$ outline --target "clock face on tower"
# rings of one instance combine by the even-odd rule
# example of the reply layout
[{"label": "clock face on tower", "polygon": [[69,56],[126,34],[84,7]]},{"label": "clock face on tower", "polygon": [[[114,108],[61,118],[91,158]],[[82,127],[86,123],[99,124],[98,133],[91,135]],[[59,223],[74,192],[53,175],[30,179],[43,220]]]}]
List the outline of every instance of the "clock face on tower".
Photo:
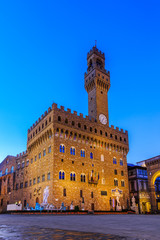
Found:
[{"label": "clock face on tower", "polygon": [[105,115],[104,114],[100,114],[99,117],[100,122],[105,125],[107,124],[107,119]]}]

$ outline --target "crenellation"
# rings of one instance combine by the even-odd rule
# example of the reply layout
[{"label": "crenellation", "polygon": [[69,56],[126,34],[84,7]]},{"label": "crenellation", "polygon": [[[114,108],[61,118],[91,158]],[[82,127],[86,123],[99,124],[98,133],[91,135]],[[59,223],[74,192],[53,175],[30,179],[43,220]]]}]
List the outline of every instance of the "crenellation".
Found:
[{"label": "crenellation", "polygon": [[120,132],[124,133],[123,129],[121,127]]},{"label": "crenellation", "polygon": [[83,114],[81,112],[79,116],[81,117],[79,118],[83,118]]},{"label": "crenellation", "polygon": [[120,132],[119,131],[119,127],[116,127],[116,131]]},{"label": "crenellation", "polygon": [[111,125],[111,129],[114,129],[114,125]]},{"label": "crenellation", "polygon": [[77,111],[73,111],[73,114],[77,116],[78,116],[77,113]]},{"label": "crenellation", "polygon": [[64,109],[64,106],[60,106],[60,108],[62,111],[66,111]]},{"label": "crenellation", "polygon": [[67,108],[67,113],[71,114],[71,109]]}]

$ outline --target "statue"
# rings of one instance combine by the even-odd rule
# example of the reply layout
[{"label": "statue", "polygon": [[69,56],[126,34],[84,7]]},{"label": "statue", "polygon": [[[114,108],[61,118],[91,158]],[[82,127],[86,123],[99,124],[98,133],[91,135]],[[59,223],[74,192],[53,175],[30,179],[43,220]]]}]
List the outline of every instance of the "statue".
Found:
[{"label": "statue", "polygon": [[137,215],[139,213],[138,208],[135,201],[135,197],[133,196],[131,200],[132,202],[131,210],[135,211]]},{"label": "statue", "polygon": [[49,187],[47,185],[45,189],[44,188],[43,199],[43,203],[44,205],[48,203],[47,198],[48,200],[49,192]]},{"label": "statue", "polygon": [[116,204],[116,209],[117,211],[121,211],[121,207],[119,199],[119,196],[117,196],[116,198],[117,206]]},{"label": "statue", "polygon": [[73,201],[72,201],[70,206],[70,210],[74,210],[74,208]]}]

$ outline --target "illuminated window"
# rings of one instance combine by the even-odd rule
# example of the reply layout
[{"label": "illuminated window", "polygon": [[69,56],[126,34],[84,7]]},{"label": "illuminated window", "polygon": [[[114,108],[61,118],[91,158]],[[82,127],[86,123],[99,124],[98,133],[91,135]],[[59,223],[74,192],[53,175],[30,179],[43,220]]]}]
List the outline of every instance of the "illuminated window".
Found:
[{"label": "illuminated window", "polygon": [[123,161],[124,160],[120,159],[120,165],[123,166]]},{"label": "illuminated window", "polygon": [[71,181],[75,181],[76,180],[76,176],[75,173],[71,173],[70,175],[70,179]]},{"label": "illuminated window", "polygon": [[65,153],[65,147],[62,143],[60,146],[60,151],[61,153]]},{"label": "illuminated window", "polygon": [[70,148],[70,153],[71,155],[75,155],[75,148],[73,147]]},{"label": "illuminated window", "polygon": [[85,157],[85,150],[82,149],[81,152],[81,157]]},{"label": "illuminated window", "polygon": [[81,182],[85,182],[86,181],[86,177],[85,174],[81,174]]},{"label": "illuminated window", "polygon": [[125,185],[125,183],[123,179],[121,182],[121,186],[124,187]]},{"label": "illuminated window", "polygon": [[90,155],[90,159],[93,159],[93,153],[91,151]]},{"label": "illuminated window", "polygon": [[59,174],[59,178],[60,180],[64,180],[65,179],[65,175],[64,171],[60,171]]},{"label": "illuminated window", "polygon": [[113,159],[113,164],[117,164],[117,161],[115,157]]},{"label": "illuminated window", "polygon": [[118,186],[118,180],[116,179],[114,179],[114,186]]}]

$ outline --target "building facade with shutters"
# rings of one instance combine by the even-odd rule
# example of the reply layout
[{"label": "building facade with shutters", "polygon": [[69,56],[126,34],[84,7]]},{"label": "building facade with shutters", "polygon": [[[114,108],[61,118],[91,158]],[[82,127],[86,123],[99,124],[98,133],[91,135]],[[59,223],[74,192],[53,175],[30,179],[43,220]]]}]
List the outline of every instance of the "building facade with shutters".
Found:
[{"label": "building facade with shutters", "polygon": [[[24,207],[27,203],[34,208],[36,202],[43,203],[43,194],[46,187],[49,189],[48,203],[52,203],[55,207],[60,208],[62,201],[67,208],[72,204],[86,210],[107,210],[116,209],[117,204],[121,210],[127,207],[127,203],[129,199],[127,162],[127,154],[129,150],[128,141],[128,132],[113,126],[109,126],[108,101],[108,93],[110,86],[110,73],[105,68],[105,56],[95,45],[87,55],[87,63],[88,67],[84,77],[85,79],[85,88],[88,93],[88,116],[84,117],[82,113],[78,115],[76,111],[71,112],[70,109],[65,110],[62,105],[59,109],[55,103],[38,119],[28,131],[27,140],[27,151],[16,156],[8,156],[0,165],[0,208],[5,210],[7,203],[21,202]],[[8,172],[5,171],[8,167]]]}]

